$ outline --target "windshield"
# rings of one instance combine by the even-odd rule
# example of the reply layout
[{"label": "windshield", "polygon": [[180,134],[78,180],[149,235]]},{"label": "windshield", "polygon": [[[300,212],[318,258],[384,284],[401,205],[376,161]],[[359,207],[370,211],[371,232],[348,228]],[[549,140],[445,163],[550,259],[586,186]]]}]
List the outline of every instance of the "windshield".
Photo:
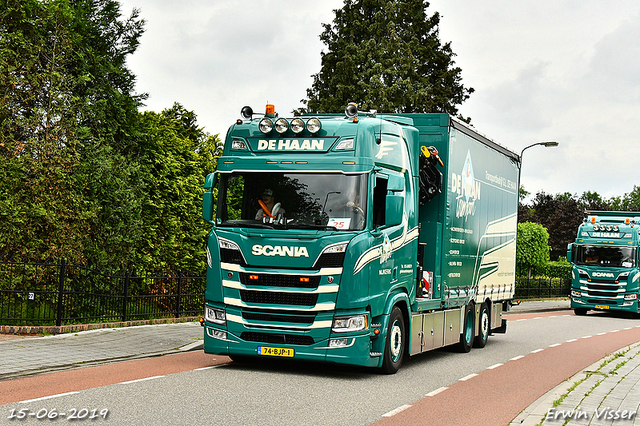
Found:
[{"label": "windshield", "polygon": [[347,230],[362,230],[365,226],[367,197],[367,174],[352,175],[311,173],[243,172],[221,175],[218,220],[222,226]]},{"label": "windshield", "polygon": [[590,245],[579,245],[576,250],[575,261],[576,264],[585,265],[613,267],[622,267],[629,268],[635,266],[636,251],[635,248],[629,247],[592,246]]}]

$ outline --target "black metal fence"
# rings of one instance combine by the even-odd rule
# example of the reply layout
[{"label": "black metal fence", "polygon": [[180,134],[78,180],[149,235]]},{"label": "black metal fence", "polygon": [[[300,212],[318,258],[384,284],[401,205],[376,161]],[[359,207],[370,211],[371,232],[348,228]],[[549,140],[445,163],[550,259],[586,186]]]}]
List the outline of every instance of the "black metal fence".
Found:
[{"label": "black metal fence", "polygon": [[157,274],[149,273],[139,274],[129,271],[115,273],[93,269],[83,265],[68,263],[64,258],[57,261],[0,261],[0,323],[4,325],[38,326],[51,325],[57,326],[82,323],[124,321],[202,315],[206,281],[204,275],[194,275],[182,272]]},{"label": "black metal fence", "polygon": [[571,279],[561,278],[535,278],[531,279],[525,278],[516,278],[516,288],[514,298],[517,299],[542,298],[557,297],[567,297],[570,293],[571,283]]}]

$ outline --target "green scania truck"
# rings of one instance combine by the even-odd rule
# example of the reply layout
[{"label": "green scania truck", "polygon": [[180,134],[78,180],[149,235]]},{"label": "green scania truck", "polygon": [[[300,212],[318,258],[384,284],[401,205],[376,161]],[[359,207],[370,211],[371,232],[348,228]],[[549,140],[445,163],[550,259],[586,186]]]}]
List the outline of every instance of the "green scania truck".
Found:
[{"label": "green scania truck", "polygon": [[606,211],[586,211],[583,222],[579,227],[575,242],[568,246],[568,259],[572,264],[571,307],[576,315],[584,315],[590,310],[618,311],[639,313],[638,296],[640,289],[640,270],[638,266],[638,246],[640,242],[640,212]]},{"label": "green scania truck", "polygon": [[465,353],[473,346],[484,347],[490,334],[506,331],[506,320],[501,318],[514,294],[519,156],[480,134],[448,114],[391,114],[361,113],[350,103],[343,114],[281,118],[269,104],[265,114],[255,114],[249,106],[242,109],[241,118],[229,129],[216,172],[206,177],[202,217],[213,226],[207,244],[207,282],[204,311],[204,352],[228,355],[233,359],[272,357],[331,362],[373,367],[387,373],[396,373],[404,357],[455,344]]}]

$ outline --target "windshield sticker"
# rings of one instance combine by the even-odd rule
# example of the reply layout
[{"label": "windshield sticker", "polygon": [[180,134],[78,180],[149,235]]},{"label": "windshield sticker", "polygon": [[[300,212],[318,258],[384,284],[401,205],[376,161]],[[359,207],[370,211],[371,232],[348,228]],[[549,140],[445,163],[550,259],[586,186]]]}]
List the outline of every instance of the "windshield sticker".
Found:
[{"label": "windshield sticker", "polygon": [[327,224],[327,226],[332,227],[334,227],[339,230],[348,230],[350,226],[351,220],[351,218],[330,218]]}]

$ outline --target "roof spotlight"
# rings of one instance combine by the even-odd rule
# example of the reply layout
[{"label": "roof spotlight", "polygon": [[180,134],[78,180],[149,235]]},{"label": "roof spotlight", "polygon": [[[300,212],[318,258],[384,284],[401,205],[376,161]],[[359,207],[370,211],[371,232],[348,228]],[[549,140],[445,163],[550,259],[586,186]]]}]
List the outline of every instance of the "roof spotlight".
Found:
[{"label": "roof spotlight", "polygon": [[280,118],[276,120],[275,124],[275,128],[278,133],[282,134],[286,132],[289,128],[289,124],[287,120],[283,118]]},{"label": "roof spotlight", "polygon": [[291,130],[296,134],[300,133],[304,130],[305,124],[303,120],[299,118],[295,118],[291,121],[290,126]]},{"label": "roof spotlight", "polygon": [[241,110],[241,116],[246,120],[251,120],[253,115],[253,111],[251,107],[249,106],[244,106]]},{"label": "roof spotlight", "polygon": [[259,126],[259,128],[262,133],[267,134],[271,132],[273,128],[273,122],[268,118],[264,118],[260,121]]},{"label": "roof spotlight", "polygon": [[358,108],[356,103],[352,102],[350,103],[349,103],[345,109],[345,113],[348,118],[352,118],[358,115]]}]

